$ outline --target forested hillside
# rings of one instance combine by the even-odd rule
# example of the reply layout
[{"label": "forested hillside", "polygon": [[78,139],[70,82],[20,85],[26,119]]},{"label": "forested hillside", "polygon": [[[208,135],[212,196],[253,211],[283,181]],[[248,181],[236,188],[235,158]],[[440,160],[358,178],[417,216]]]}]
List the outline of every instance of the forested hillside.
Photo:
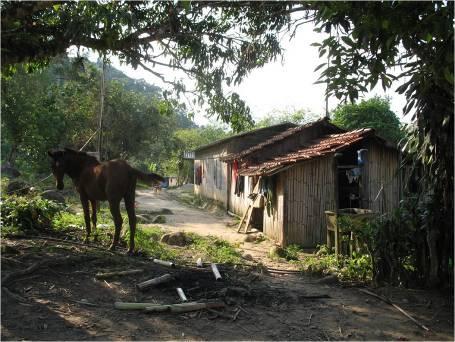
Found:
[{"label": "forested hillside", "polygon": [[[65,56],[61,56],[54,59],[45,69],[32,73],[27,73],[24,66],[19,68],[17,73],[10,77],[2,79],[1,95],[2,125],[2,162],[9,162],[23,172],[32,174],[49,172],[46,150],[66,146],[79,149],[91,138],[83,151],[96,151],[98,143],[97,131],[100,108],[101,70],[100,63],[92,63],[85,59],[71,59]],[[102,159],[125,158],[137,167],[147,170],[158,171],[165,174],[177,174],[181,152],[185,149],[210,142],[226,133],[222,130],[211,127],[204,128],[198,127],[189,119],[184,107],[175,102],[163,99],[161,89],[142,80],[132,79],[108,64],[105,74],[105,101],[103,122]],[[191,147],[185,137],[191,136]]]}]

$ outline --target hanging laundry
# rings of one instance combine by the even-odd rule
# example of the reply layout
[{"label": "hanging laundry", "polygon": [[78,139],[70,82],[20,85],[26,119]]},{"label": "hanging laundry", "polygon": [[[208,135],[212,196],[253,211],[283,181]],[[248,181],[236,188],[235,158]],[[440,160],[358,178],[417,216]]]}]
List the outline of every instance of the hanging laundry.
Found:
[{"label": "hanging laundry", "polygon": [[346,175],[350,184],[354,182],[356,182],[357,183],[361,174],[361,169],[359,168],[354,168],[346,171]]}]

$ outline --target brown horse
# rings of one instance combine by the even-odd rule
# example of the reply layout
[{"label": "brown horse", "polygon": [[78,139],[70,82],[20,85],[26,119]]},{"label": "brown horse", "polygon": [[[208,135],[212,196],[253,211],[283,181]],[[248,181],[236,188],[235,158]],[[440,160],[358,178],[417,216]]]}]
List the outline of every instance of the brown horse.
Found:
[{"label": "brown horse", "polygon": [[165,180],[160,176],[153,173],[147,174],[133,168],[123,160],[113,160],[100,163],[96,158],[89,155],[87,153],[65,148],[64,150],[52,151],[47,151],[52,160],[52,172],[56,180],[57,189],[61,190],[65,187],[63,180],[65,173],[71,178],[79,194],[83,209],[86,228],[86,237],[85,241],[88,242],[91,231],[90,220],[89,202],[91,203],[92,209],[92,220],[94,232],[96,229],[96,209],[97,201],[102,201],[107,200],[112,214],[115,226],[115,231],[112,243],[109,249],[113,250],[118,243],[123,220],[120,211],[120,202],[123,197],[128,216],[130,229],[130,240],[128,254],[134,253],[134,241],[136,225],[135,205],[135,191],[137,178],[138,179],[148,184],[156,184]]}]

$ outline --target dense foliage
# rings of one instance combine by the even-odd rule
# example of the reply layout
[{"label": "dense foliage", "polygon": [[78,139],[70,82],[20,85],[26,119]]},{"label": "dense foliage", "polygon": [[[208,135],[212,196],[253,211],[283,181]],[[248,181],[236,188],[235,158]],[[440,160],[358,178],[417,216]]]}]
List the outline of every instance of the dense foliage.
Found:
[{"label": "dense foliage", "polygon": [[[80,148],[92,137],[85,150],[94,152],[97,148],[97,132],[99,110],[100,72],[94,64],[77,62],[61,57],[54,60],[47,68],[29,75],[21,69],[11,77],[3,79],[1,104],[2,108],[2,160],[9,162],[23,171],[48,172],[49,168],[45,155],[48,149],[65,146]],[[156,88],[128,78],[110,70],[107,76],[102,152],[102,159],[124,158],[145,169],[149,168],[152,163],[155,169],[162,170],[162,164],[167,161],[174,147],[172,137],[174,131],[195,126],[177,104],[163,99]]]},{"label": "dense foliage", "polygon": [[341,105],[334,110],[332,114],[332,122],[340,127],[347,129],[369,128],[373,128],[378,135],[388,140],[396,143],[400,141],[404,136],[400,126],[400,122],[397,116],[390,108],[390,100],[377,97],[367,100],[363,100],[358,103],[351,103]]}]

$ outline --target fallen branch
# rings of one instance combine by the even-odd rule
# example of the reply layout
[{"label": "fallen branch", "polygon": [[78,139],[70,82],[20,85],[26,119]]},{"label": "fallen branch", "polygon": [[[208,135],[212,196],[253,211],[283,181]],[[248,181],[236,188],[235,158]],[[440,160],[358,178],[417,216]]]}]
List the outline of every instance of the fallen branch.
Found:
[{"label": "fallen branch", "polygon": [[96,279],[106,279],[111,277],[127,275],[142,273],[145,271],[142,269],[132,269],[134,270],[118,271],[102,273],[97,273],[95,276]]},{"label": "fallen branch", "polygon": [[429,331],[429,328],[419,322],[413,317],[408,313],[389,299],[372,292],[365,289],[357,289],[361,292],[369,295],[381,300],[382,301],[392,306],[421,328],[426,331]]},{"label": "fallen branch", "polygon": [[62,258],[42,260],[35,263],[25,269],[12,272],[3,277],[1,281],[2,285],[6,286],[14,280],[22,276],[27,275],[34,272],[39,269],[45,266],[57,266],[62,265],[68,263],[86,261],[86,260],[96,258],[93,256],[67,256]]},{"label": "fallen branch", "polygon": [[149,287],[155,286],[161,284],[174,280],[174,278],[169,274],[164,274],[165,275],[145,281],[136,285],[139,290],[143,290]]},{"label": "fallen branch", "polygon": [[72,302],[80,304],[90,306],[95,307],[99,306],[97,304],[91,303],[87,301],[81,300],[81,301],[69,299]]},{"label": "fallen branch", "polygon": [[7,288],[6,287],[2,287],[2,291],[12,298],[19,302],[27,302],[27,299],[15,293],[14,293]]},{"label": "fallen branch", "polygon": [[[213,309],[207,308],[207,311],[217,315],[219,317],[225,318],[226,319],[231,320],[234,318],[229,315],[218,311]],[[215,316],[214,318],[216,318]]]}]

